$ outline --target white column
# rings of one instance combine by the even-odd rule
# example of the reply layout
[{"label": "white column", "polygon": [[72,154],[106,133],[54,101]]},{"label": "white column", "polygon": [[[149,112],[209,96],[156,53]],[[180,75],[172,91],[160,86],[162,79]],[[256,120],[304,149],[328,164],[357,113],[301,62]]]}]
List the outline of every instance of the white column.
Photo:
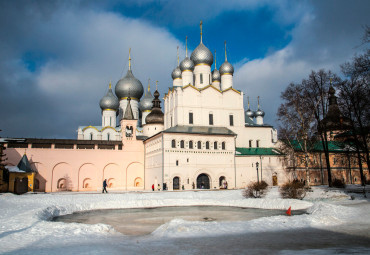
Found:
[{"label": "white column", "polygon": [[233,76],[230,74],[223,74],[225,75],[221,75],[221,90],[225,90],[231,87],[233,87]]},{"label": "white column", "polygon": [[183,84],[183,82],[181,78],[177,78],[173,80],[173,84],[174,88],[176,86],[182,86]]},{"label": "white column", "polygon": [[112,127],[116,127],[116,111],[114,110],[104,110],[102,113],[102,127],[110,126]]},{"label": "white column", "polygon": [[182,72],[182,80],[183,86],[186,86],[190,84],[193,85],[193,72],[189,70],[186,70]]},{"label": "white column", "polygon": [[[198,88],[202,88],[211,84],[211,67],[207,65],[203,65],[203,64],[201,65],[197,65],[194,70],[195,80],[195,87]],[[201,75],[202,77],[202,84],[201,81]]]}]

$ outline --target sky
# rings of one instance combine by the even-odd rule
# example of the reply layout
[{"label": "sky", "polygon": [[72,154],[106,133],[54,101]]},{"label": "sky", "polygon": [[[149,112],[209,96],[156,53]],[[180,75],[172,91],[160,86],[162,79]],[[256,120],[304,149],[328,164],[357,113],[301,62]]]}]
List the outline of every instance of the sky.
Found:
[{"label": "sky", "polygon": [[77,139],[77,126],[101,125],[101,110],[98,103],[106,93],[111,79],[113,87],[125,74],[128,67],[128,52],[131,47],[132,67],[133,73],[146,88],[150,77],[152,89],[158,79],[158,89],[162,97],[172,85],[171,73],[177,64],[177,46],[180,46],[180,62],[185,56],[185,37],[188,36],[189,54],[200,42],[199,22],[203,20],[203,42],[212,52],[217,51],[217,68],[224,62],[224,41],[227,41],[227,59],[234,67],[234,88],[245,93],[245,108],[249,95],[252,110],[256,110],[259,95],[261,107],[266,113],[264,122],[276,126],[276,111],[281,102],[280,93],[292,82],[298,82],[307,77],[312,70],[326,69],[340,74],[340,65],[363,51],[361,43],[365,25],[370,25],[370,1],[319,0],[315,1],[220,0],[156,1],[147,0],[105,1],[82,0],[68,1],[49,0],[27,1],[16,0],[12,1],[0,0],[0,125],[0,137],[57,138]]}]

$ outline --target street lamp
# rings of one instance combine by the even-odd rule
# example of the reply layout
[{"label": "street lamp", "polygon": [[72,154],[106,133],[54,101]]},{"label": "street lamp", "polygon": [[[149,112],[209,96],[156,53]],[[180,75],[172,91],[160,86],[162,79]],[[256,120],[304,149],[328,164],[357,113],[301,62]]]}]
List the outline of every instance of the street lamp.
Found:
[{"label": "street lamp", "polygon": [[259,179],[258,168],[259,164],[257,161],[256,163],[257,177],[257,181],[259,184]]}]

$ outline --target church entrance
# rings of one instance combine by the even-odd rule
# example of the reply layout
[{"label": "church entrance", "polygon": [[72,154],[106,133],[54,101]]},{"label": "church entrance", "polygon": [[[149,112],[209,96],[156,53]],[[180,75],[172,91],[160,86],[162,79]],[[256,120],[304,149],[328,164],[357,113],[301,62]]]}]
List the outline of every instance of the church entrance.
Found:
[{"label": "church entrance", "polygon": [[225,176],[221,176],[219,179],[219,188],[222,189],[226,189],[226,180]]},{"label": "church entrance", "polygon": [[173,190],[179,190],[180,188],[180,178],[178,177],[174,177],[173,180]]},{"label": "church entrance", "polygon": [[200,174],[197,178],[197,189],[210,189],[210,181],[208,175],[204,174]]}]

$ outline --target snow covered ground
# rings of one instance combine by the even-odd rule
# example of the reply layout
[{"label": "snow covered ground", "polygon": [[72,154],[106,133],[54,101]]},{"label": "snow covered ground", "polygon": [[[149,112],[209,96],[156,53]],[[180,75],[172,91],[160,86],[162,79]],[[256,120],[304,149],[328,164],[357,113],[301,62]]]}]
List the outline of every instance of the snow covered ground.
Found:
[{"label": "snow covered ground", "polygon": [[[356,195],[354,200],[348,195],[338,190],[329,190],[324,187],[315,187],[303,200],[281,199],[277,188],[272,188],[264,199],[245,199],[241,194],[241,190],[213,191],[149,192],[111,193],[106,194],[92,193],[60,193],[15,195],[6,193],[0,195],[0,254],[99,254],[103,253],[116,254],[285,254],[370,254],[370,200],[363,199],[360,195]],[[270,209],[287,209],[291,206],[292,210],[307,209],[308,214],[292,216],[279,216],[265,217],[249,221],[198,222],[175,219],[162,225],[149,235],[141,236],[126,236],[116,231],[111,226],[103,224],[88,225],[84,224],[56,222],[50,221],[53,217],[82,211],[99,209],[134,208],[169,206],[191,206],[193,205],[209,205],[247,207]]]}]

